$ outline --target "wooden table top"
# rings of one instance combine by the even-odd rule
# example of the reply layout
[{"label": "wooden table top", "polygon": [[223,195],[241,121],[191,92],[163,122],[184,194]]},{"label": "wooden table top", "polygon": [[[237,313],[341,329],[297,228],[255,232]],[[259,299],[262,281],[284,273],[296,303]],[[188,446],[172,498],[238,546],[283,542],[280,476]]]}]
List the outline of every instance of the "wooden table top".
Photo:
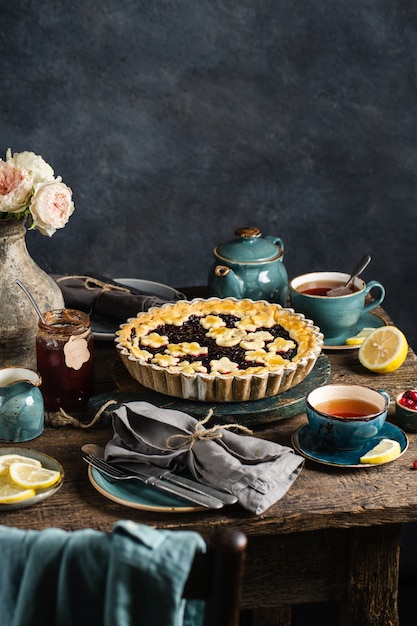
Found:
[{"label": "wooden table top", "polygon": [[[99,424],[91,428],[47,427],[41,437],[20,446],[38,450],[55,457],[65,469],[64,486],[50,498],[32,507],[0,512],[0,524],[37,529],[54,526],[69,530],[89,527],[108,531],[117,520],[127,518],[143,523],[166,528],[188,528],[199,531],[205,536],[217,525],[230,525],[242,530],[249,536],[312,531],[329,528],[346,528],[413,521],[417,519],[417,471],[413,469],[413,462],[417,457],[417,434],[408,433],[409,447],[403,455],[391,463],[375,467],[353,468],[331,467],[307,460],[301,474],[283,497],[260,516],[254,516],[237,505],[217,511],[201,511],[189,513],[158,513],[134,509],[108,500],[95,490],[88,479],[86,463],[82,459],[80,447],[88,441],[103,445],[113,436],[111,427]],[[391,398],[388,420],[395,423],[394,398],[401,391],[415,385],[417,374],[417,358],[411,348],[405,362],[395,373],[379,375],[366,371],[359,363],[356,350],[326,351],[331,364],[331,382],[357,383],[387,390]],[[114,361],[118,359],[113,343],[96,341],[96,369],[97,393],[114,387],[111,374]],[[291,434],[307,421],[305,412],[255,430],[257,436],[291,446]]]}]

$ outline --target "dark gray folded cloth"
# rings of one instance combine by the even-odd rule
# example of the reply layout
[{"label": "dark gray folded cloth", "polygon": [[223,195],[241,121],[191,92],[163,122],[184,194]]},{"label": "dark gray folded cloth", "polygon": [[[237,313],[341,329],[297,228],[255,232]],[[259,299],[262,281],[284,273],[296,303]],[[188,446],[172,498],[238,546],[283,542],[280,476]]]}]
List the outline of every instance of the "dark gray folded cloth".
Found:
[{"label": "dark gray folded cloth", "polygon": [[[134,469],[135,464],[147,463],[177,471],[187,468],[197,480],[236,495],[241,506],[256,514],[261,514],[284,495],[298,476],[305,460],[288,447],[239,432],[249,430],[239,425],[219,425],[206,429],[204,425],[206,419],[200,422],[186,413],[176,410],[160,408],[146,402],[139,401],[123,404],[112,413],[114,436],[105,448],[105,458],[108,462]],[[230,428],[238,430],[233,433]]]},{"label": "dark gray folded cloth", "polygon": [[[163,305],[168,301],[149,293],[143,292],[125,285],[118,284],[107,277],[96,275],[74,276],[52,275],[52,277],[57,283],[61,289],[66,307],[83,311],[90,314],[94,313],[122,321],[135,316],[140,312],[146,311],[151,307]],[[185,299],[184,294],[178,293],[177,299]]]}]

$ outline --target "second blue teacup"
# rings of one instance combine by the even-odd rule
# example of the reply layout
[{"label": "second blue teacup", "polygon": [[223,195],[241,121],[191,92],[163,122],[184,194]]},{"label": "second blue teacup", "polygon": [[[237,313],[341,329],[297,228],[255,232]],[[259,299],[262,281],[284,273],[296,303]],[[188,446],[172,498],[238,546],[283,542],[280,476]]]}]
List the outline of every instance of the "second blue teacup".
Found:
[{"label": "second blue teacup", "polygon": [[306,410],[309,423],[316,436],[327,445],[335,448],[349,450],[362,448],[367,442],[378,434],[385,423],[390,401],[388,394],[382,390],[377,390],[359,385],[328,384],[313,390],[306,396]]},{"label": "second blue teacup", "polygon": [[[309,273],[295,277],[290,282],[290,294],[291,306],[298,312],[302,313],[319,327],[327,340],[344,335],[357,323],[361,316],[377,307],[383,300],[385,296],[385,290],[382,284],[374,280],[367,283],[357,276],[352,283],[351,291],[346,295],[330,297],[326,295],[327,291],[338,286],[342,286],[349,278],[349,274],[338,272],[331,272],[324,271]],[[365,304],[367,295],[373,290],[376,296],[370,304]]]}]

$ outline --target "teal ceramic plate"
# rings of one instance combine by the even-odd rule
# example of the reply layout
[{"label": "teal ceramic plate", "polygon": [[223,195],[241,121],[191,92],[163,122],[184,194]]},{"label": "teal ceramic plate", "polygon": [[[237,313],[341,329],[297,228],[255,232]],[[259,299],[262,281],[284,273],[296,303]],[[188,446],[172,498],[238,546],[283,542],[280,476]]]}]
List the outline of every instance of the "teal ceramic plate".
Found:
[{"label": "teal ceramic plate", "polygon": [[[178,291],[172,287],[164,284],[152,281],[132,278],[115,278],[114,280],[121,284],[131,287],[166,300],[176,300],[180,295]],[[118,322],[108,317],[95,314],[91,314],[91,328],[95,339],[110,341],[114,339],[115,333],[119,326]]]},{"label": "teal ceramic plate", "polygon": [[11,454],[18,454],[18,455],[31,457],[40,461],[43,467],[61,472],[61,477],[58,483],[47,489],[39,489],[34,497],[19,502],[7,504],[0,504],[0,512],[20,509],[37,504],[50,497],[58,491],[62,485],[64,480],[64,470],[60,463],[52,457],[41,452],[34,450],[17,447],[2,447],[0,450],[0,456]]},{"label": "teal ceramic plate", "polygon": [[359,458],[375,446],[384,438],[396,440],[400,443],[401,451],[401,455],[405,452],[408,447],[408,439],[405,433],[398,427],[386,421],[378,435],[372,438],[366,445],[359,449],[353,450],[339,450],[326,446],[322,442],[316,435],[308,423],[300,428],[292,435],[292,443],[297,452],[308,459],[327,465],[350,468],[362,468],[377,467],[381,464],[368,464],[360,463]]},{"label": "teal ceramic plate", "polygon": [[363,328],[378,328],[388,324],[387,322],[379,316],[371,312],[372,313],[367,313],[362,316],[355,326],[351,327],[348,332],[335,338],[329,339],[324,338],[324,350],[358,349],[361,345],[347,345],[345,342],[348,337],[356,336]]},{"label": "teal ceramic plate", "polygon": [[97,491],[107,498],[119,504],[137,509],[156,512],[173,513],[178,513],[191,512],[205,510],[202,506],[190,506],[190,504],[174,496],[143,484],[137,480],[113,481],[107,478],[97,470],[89,465],[88,472],[88,476],[91,483]]},{"label": "teal ceramic plate", "polygon": [[[251,428],[265,425],[283,419],[291,417],[305,410],[305,398],[308,392],[317,387],[325,384],[330,380],[331,368],[329,357],[321,352],[312,371],[302,382],[287,391],[275,396],[259,400],[235,403],[210,403],[199,401],[186,400],[161,394],[138,385],[138,391],[127,393],[121,393],[113,391],[100,394],[89,399],[88,410],[92,420],[102,406],[110,400],[114,400],[119,406],[123,403],[139,400],[146,401],[163,408],[168,408],[185,412],[199,420],[207,416],[208,410],[213,409],[213,415],[210,420],[210,425],[221,423],[239,423]],[[124,380],[129,374],[121,361],[114,366],[113,375],[115,380]],[[111,424],[112,413],[117,407],[113,404],[102,412],[101,422]]]}]

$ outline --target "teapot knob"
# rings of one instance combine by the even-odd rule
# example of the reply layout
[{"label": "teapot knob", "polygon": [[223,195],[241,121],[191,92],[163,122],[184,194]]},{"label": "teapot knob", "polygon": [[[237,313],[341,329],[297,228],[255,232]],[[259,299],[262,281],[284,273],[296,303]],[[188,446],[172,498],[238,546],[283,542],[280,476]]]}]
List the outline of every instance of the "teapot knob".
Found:
[{"label": "teapot knob", "polygon": [[234,234],[243,238],[256,238],[260,237],[262,233],[261,232],[259,228],[255,227],[242,227],[244,228],[240,228],[236,229]]}]

